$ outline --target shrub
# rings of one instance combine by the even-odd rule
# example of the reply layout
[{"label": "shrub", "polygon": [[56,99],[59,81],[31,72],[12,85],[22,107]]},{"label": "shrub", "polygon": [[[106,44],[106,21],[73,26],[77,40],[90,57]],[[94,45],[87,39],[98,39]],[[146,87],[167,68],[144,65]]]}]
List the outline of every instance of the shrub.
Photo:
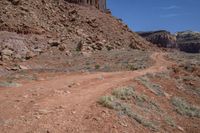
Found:
[{"label": "shrub", "polygon": [[131,118],[135,120],[139,123],[154,130],[156,129],[156,127],[153,122],[145,119],[140,115],[133,111],[132,111],[131,107],[127,104],[123,103],[122,100],[131,100],[129,99],[133,98],[138,102],[142,103],[147,102],[148,104],[152,104],[152,102],[150,101],[148,101],[148,97],[145,95],[140,95],[135,92],[133,87],[124,87],[117,89],[112,92],[112,96],[103,96],[99,99],[98,103],[107,108],[112,109],[118,111],[123,114],[126,115]]},{"label": "shrub", "polygon": [[0,83],[0,87],[20,87],[22,85],[11,81],[9,82],[3,81],[1,82]]},{"label": "shrub", "polygon": [[100,65],[95,65],[95,69],[99,69],[100,67]]},{"label": "shrub", "polygon": [[153,122],[147,120],[143,118],[143,117],[136,113],[132,111],[129,105],[122,103],[115,98],[116,97],[110,96],[104,96],[100,98],[98,102],[100,104],[105,107],[110,108],[108,109],[113,109],[122,113],[135,120],[139,123],[143,125],[144,126],[148,127],[152,129],[156,129],[156,128]]},{"label": "shrub", "polygon": [[168,116],[165,116],[165,122],[169,125],[173,127],[177,126],[176,125],[176,124],[172,118]]},{"label": "shrub", "polygon": [[121,99],[122,100],[128,100],[135,96],[136,95],[133,88],[131,87],[123,87],[125,88],[120,88],[116,90],[113,91],[112,94],[114,96],[117,98]]},{"label": "shrub", "polygon": [[162,86],[159,85],[151,82],[147,77],[143,76],[136,79],[136,80],[140,82],[142,84],[147,88],[151,90],[151,91],[157,95],[162,96],[164,96],[165,95],[163,89],[162,90]]},{"label": "shrub", "polygon": [[178,97],[176,97],[172,98],[172,101],[171,101],[173,105],[174,105],[176,110],[179,114],[184,115],[191,117],[196,117],[200,118],[200,108],[192,105],[188,103],[184,100]]}]

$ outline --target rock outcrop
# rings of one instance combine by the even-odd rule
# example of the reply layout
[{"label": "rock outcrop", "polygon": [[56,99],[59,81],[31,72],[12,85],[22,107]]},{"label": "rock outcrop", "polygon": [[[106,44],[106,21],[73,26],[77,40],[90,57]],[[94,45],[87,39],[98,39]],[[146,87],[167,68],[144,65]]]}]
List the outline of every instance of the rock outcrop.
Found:
[{"label": "rock outcrop", "polygon": [[183,51],[191,53],[199,53],[200,51],[200,32],[184,31],[186,32],[180,32],[176,33],[177,40],[178,46],[181,51]]},{"label": "rock outcrop", "polygon": [[175,48],[176,46],[176,36],[171,34],[170,32],[163,30],[161,30],[159,31],[142,32],[137,32],[140,36],[144,37],[147,41],[149,41],[154,44],[158,46],[158,47],[171,48]]},{"label": "rock outcrop", "polygon": [[72,3],[75,3],[85,5],[89,5],[94,6],[98,9],[105,12],[107,9],[106,4],[106,0],[64,0]]},{"label": "rock outcrop", "polygon": [[142,32],[137,32],[137,33],[148,41],[158,46],[158,47],[171,48],[176,48],[182,51],[190,53],[199,53],[200,51],[200,32],[185,31],[181,32],[177,32],[176,34],[171,34],[170,32],[163,30],[159,30],[161,31]]}]

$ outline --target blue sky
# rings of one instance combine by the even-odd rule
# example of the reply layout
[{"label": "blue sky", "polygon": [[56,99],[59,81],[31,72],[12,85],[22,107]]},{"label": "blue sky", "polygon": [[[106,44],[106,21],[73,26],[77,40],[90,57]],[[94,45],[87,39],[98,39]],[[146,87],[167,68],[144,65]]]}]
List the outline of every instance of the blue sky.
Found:
[{"label": "blue sky", "polygon": [[108,8],[112,11],[112,14],[118,18],[121,18],[132,30],[137,31],[146,31],[164,29],[172,32],[181,31],[187,30],[200,31],[200,0],[107,0],[107,4]]}]

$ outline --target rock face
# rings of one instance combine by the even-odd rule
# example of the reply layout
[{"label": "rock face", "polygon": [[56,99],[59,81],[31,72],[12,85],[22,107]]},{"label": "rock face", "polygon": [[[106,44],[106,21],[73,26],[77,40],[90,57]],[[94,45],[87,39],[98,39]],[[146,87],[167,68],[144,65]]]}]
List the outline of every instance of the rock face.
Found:
[{"label": "rock face", "polygon": [[178,32],[174,35],[169,32],[164,30],[159,30],[161,31],[143,32],[137,32],[140,36],[144,37],[147,41],[149,41],[154,44],[158,46],[158,47],[171,48],[177,48],[181,50],[182,51],[190,53],[199,53],[200,51],[200,32],[196,32],[188,31]]},{"label": "rock face", "polygon": [[107,10],[106,5],[106,0],[64,0],[72,3],[75,3],[85,5],[90,5],[94,6],[100,10],[105,12]]},{"label": "rock face", "polygon": [[177,40],[178,46],[181,51],[183,51],[191,53],[199,53],[200,51],[200,32],[184,31],[186,32],[180,32],[176,33]]},{"label": "rock face", "polygon": [[160,30],[160,31],[143,32],[138,32],[139,35],[143,37],[148,41],[149,41],[154,44],[155,44],[160,47],[171,48],[175,48],[176,46],[176,36],[171,34],[170,32],[164,30]]}]

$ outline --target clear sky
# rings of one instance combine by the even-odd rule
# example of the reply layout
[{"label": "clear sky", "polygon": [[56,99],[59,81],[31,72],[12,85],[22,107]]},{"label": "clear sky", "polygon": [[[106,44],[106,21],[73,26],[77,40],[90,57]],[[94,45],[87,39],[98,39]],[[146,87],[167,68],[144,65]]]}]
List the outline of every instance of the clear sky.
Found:
[{"label": "clear sky", "polygon": [[187,30],[200,31],[200,0],[107,0],[107,4],[108,8],[112,11],[112,14],[118,18],[121,18],[132,30],[137,31],[147,31],[163,29],[173,32]]}]

